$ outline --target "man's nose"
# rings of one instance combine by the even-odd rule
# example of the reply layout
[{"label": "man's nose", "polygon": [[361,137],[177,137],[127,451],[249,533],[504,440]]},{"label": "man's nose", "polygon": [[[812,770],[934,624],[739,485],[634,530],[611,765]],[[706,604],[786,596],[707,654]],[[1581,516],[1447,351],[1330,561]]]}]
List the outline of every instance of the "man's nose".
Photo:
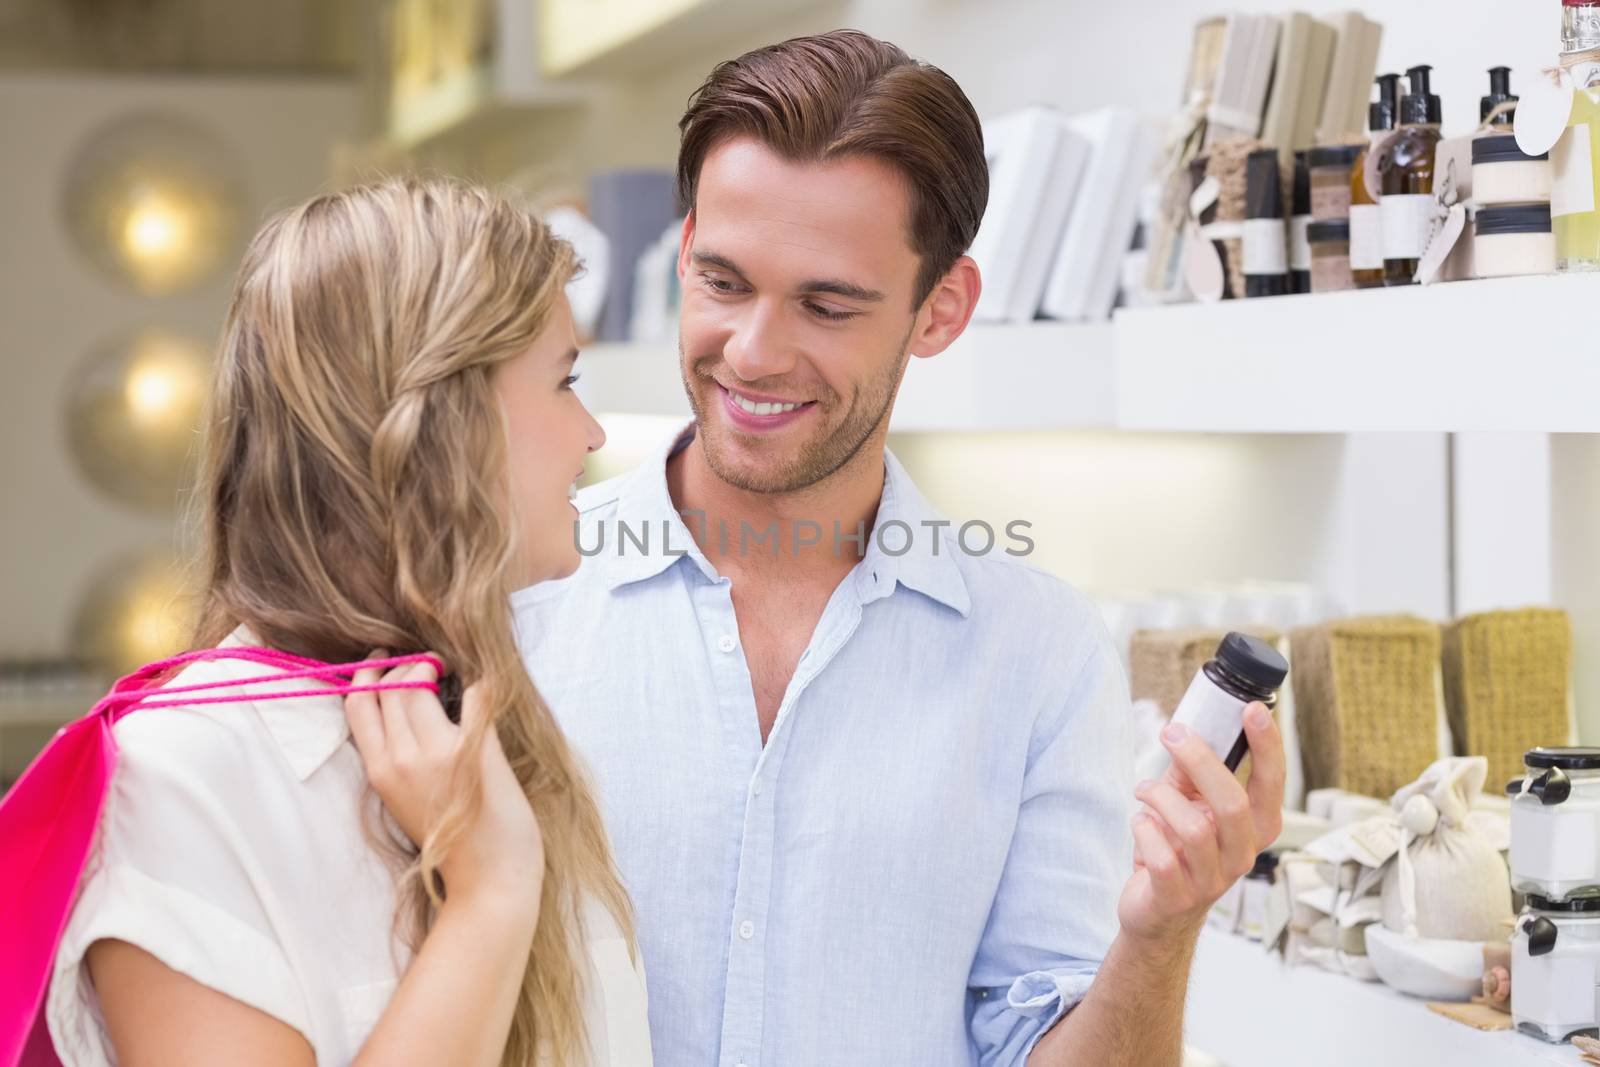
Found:
[{"label": "man's nose", "polygon": [[752,382],[785,374],[794,369],[796,362],[793,347],[783,327],[781,309],[758,302],[751,307],[748,314],[737,324],[733,333],[724,346],[724,359],[742,381]]}]

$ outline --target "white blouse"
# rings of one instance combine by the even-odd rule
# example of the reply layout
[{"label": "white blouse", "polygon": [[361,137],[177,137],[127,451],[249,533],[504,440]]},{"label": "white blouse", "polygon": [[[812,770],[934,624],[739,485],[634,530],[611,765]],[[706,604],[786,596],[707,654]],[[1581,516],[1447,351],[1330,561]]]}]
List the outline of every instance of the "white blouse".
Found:
[{"label": "white blouse", "polygon": [[[364,834],[361,804],[369,795],[362,761],[350,738],[340,695],[134,711],[113,728],[121,751],[95,845],[58,953],[47,1003],[47,1023],[64,1067],[109,1067],[116,1062],[83,958],[92,942],[110,937],[135,944],[180,973],[277,1018],[306,1036],[320,1065],[348,1065],[369,1035],[397,987],[408,956],[394,938],[395,893],[393,876]],[[631,959],[626,942],[607,909],[594,902],[584,909],[590,964],[584,1007],[593,1067],[643,1067],[651,1062],[643,965]],[[265,675],[272,669],[242,660],[191,663],[170,685]],[[315,688],[319,683],[300,679],[251,686],[256,692]],[[256,642],[242,626],[222,646]]]}]

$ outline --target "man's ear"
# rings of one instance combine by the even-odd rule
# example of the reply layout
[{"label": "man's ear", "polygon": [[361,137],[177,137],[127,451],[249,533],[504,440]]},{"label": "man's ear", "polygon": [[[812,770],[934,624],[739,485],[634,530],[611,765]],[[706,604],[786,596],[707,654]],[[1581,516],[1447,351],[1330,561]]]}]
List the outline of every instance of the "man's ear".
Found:
[{"label": "man's ear", "polygon": [[937,283],[919,311],[909,350],[915,356],[926,358],[941,353],[962,334],[970,321],[981,293],[981,275],[976,263],[970,256],[962,255]]},{"label": "man's ear", "polygon": [[680,244],[677,262],[677,276],[681,287],[690,265],[690,253],[692,248],[695,218],[692,208],[685,218],[680,236]]}]

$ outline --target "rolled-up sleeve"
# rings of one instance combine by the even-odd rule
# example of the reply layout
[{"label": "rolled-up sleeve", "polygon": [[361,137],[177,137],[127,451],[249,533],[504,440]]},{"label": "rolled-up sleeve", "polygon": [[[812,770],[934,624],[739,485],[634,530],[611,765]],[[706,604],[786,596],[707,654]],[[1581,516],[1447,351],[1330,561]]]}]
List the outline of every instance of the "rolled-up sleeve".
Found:
[{"label": "rolled-up sleeve", "polygon": [[[106,1067],[117,1062],[104,1030],[103,1015],[88,971],[87,952],[97,940],[120,940],[138,947],[171,969],[277,1019],[309,1037],[312,1031],[302,989],[262,904],[259,876],[263,862],[248,831],[233,820],[228,806],[209,789],[190,752],[163,750],[162,724],[195,712],[178,710],[163,717],[159,711],[141,712],[118,725],[121,749],[92,856],[57,952],[45,1011],[57,1055],[67,1067]],[[196,716],[179,736],[191,737],[208,729],[209,723]]]},{"label": "rolled-up sleeve", "polygon": [[970,1033],[980,1065],[1021,1065],[1043,1034],[1084,998],[1117,932],[1116,905],[1132,866],[1133,728],[1125,673],[1097,617],[1067,631],[1078,647],[1076,665],[1063,673],[1067,686],[1039,716],[1033,733],[1013,841],[970,977]]}]

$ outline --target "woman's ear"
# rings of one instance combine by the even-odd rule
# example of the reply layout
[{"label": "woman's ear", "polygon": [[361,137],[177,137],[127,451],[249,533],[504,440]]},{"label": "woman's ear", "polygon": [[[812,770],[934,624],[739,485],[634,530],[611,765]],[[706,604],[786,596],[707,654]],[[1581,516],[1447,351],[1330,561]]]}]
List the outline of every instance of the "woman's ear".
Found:
[{"label": "woman's ear", "polygon": [[970,321],[981,293],[981,275],[975,260],[963,254],[937,283],[920,310],[909,350],[913,355],[925,358],[941,353],[962,334]]}]

